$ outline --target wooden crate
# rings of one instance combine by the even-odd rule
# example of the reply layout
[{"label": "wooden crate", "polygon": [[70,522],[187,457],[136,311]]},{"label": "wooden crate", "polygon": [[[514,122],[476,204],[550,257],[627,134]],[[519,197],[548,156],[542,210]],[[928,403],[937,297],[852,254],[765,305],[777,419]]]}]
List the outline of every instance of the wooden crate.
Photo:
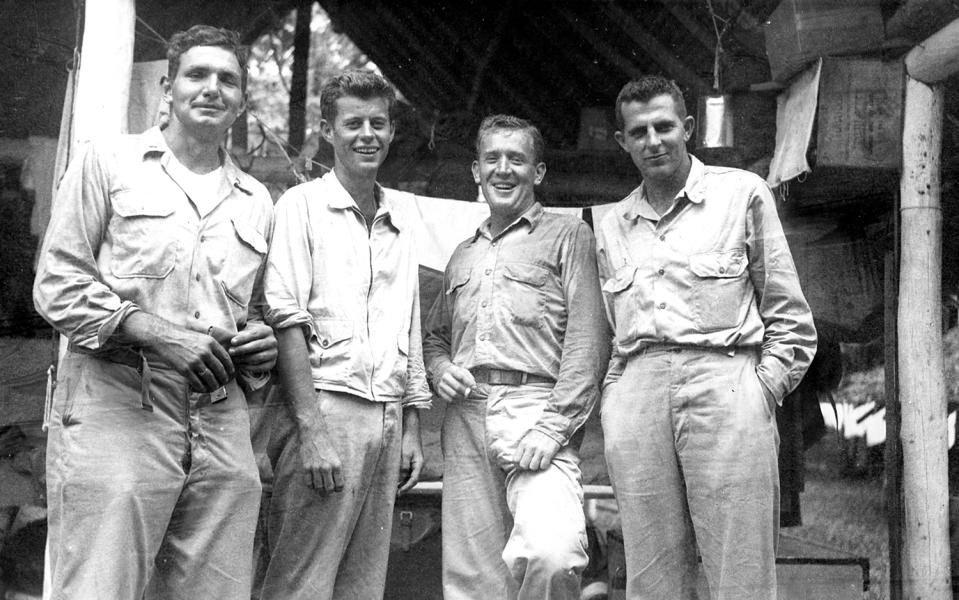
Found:
[{"label": "wooden crate", "polygon": [[878,59],[824,58],[820,82],[818,109],[816,167],[854,167],[899,169],[901,161],[901,143],[902,111],[905,75],[901,61],[884,62]]},{"label": "wooden crate", "polygon": [[878,0],[782,0],[767,22],[765,29],[765,43],[773,80],[786,82],[809,62],[821,56],[850,54],[878,48],[884,38],[884,28]]}]

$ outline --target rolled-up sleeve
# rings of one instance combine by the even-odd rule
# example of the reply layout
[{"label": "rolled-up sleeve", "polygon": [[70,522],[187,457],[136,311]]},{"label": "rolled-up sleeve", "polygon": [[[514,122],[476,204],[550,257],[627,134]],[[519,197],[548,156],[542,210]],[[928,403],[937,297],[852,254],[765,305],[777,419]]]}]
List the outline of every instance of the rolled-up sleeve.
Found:
[{"label": "rolled-up sleeve", "polygon": [[424,364],[422,330],[420,323],[421,313],[419,291],[419,283],[416,281],[411,316],[411,324],[409,336],[409,351],[407,363],[407,382],[403,399],[403,406],[421,409],[430,409],[432,402],[432,395],[428,386]]},{"label": "rolled-up sleeve", "polygon": [[549,401],[542,415],[534,428],[548,435],[562,445],[566,444],[575,432],[584,424],[599,396],[599,386],[608,362],[610,349],[610,337],[597,270],[596,245],[594,237],[586,224],[582,223],[573,229],[563,250],[562,277],[567,310],[567,322],[558,376]]},{"label": "rolled-up sleeve", "polygon": [[760,363],[757,368],[757,376],[778,403],[798,385],[815,355],[817,338],[811,312],[802,292],[795,266],[784,235],[771,191],[764,185],[759,185],[752,195],[747,218],[747,248],[749,255],[749,272],[755,291],[759,312],[765,329]]},{"label": "rolled-up sleeve", "polygon": [[114,332],[127,314],[138,309],[133,303],[123,300],[103,282],[96,258],[105,235],[110,217],[110,169],[106,159],[91,142],[80,149],[61,182],[41,251],[33,291],[34,303],[37,310],[53,327],[69,338],[72,345],[80,350],[95,351],[109,346]]},{"label": "rolled-up sleeve", "polygon": [[313,333],[313,320],[308,310],[308,306],[313,280],[312,255],[312,235],[306,199],[297,190],[281,197],[276,205],[271,247],[266,264],[264,278],[264,293],[267,309],[265,318],[267,323],[277,330],[293,327],[302,327],[307,334]]}]

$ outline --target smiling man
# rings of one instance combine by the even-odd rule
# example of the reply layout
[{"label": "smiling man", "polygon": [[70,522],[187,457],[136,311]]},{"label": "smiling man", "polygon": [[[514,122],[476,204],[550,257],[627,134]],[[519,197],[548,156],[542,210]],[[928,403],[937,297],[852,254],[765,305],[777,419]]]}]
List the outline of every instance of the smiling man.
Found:
[{"label": "smiling man", "polygon": [[418,262],[412,239],[413,230],[405,207],[413,205],[412,196],[379,186],[375,179],[393,141],[395,92],[381,76],[365,71],[348,71],[331,79],[321,90],[321,134],[334,150],[334,169],[320,179],[294,187],[279,199],[274,240],[265,275],[269,322],[278,330],[280,379],[290,411],[273,427],[275,485],[267,523],[272,554],[262,589],[261,599],[382,598],[384,589],[395,496],[416,484],[423,462],[417,411],[431,404],[423,366],[418,283]]},{"label": "smiling man", "polygon": [[88,145],[72,162],[62,182],[38,266],[34,295],[37,310],[69,340],[69,349],[60,364],[50,412],[47,463],[48,497],[48,587],[45,598],[144,598],[168,599],[210,598],[249,599],[254,528],[261,488],[252,450],[244,391],[264,384],[277,355],[273,330],[262,323],[261,274],[272,224],[272,202],[266,189],[235,166],[221,145],[230,126],[245,108],[246,54],[234,32],[197,25],[171,37],[164,96],[171,109],[166,128]]},{"label": "smiling man", "polygon": [[775,547],[779,506],[775,405],[800,382],[816,350],[816,334],[769,188],[759,176],[738,169],[706,166],[685,150],[694,125],[676,83],[651,75],[624,85],[615,103],[619,129],[614,135],[641,173],[644,182],[607,214],[597,231],[598,258],[605,298],[614,329],[614,349],[603,391],[602,416],[607,464],[622,518],[627,568],[627,598],[695,598],[698,548],[712,599],[772,599],[776,597]]},{"label": "smiling man", "polygon": [[593,235],[582,219],[545,212],[533,193],[545,174],[542,136],[534,125],[513,116],[498,115],[485,118],[477,135],[477,156],[471,170],[489,205],[491,217],[454,251],[445,272],[444,290],[430,312],[424,352],[434,389],[447,403],[442,435],[444,462],[442,511],[444,599],[528,598],[579,599],[580,576],[587,562],[581,474],[578,455],[582,426],[599,396],[599,381],[608,358],[609,340],[597,275]]}]

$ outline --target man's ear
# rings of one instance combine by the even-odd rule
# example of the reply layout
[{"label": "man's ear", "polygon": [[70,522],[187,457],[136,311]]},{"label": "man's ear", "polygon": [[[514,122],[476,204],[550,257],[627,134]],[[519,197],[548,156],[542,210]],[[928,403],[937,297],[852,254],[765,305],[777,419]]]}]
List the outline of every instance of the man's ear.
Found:
[{"label": "man's ear", "polygon": [[160,79],[160,85],[164,101],[169,103],[172,99],[172,84],[170,79],[166,75],[162,75]]},{"label": "man's ear", "polygon": [[684,141],[688,142],[691,138],[695,129],[695,118],[688,114],[683,123],[684,131]]},{"label": "man's ear", "polygon": [[320,124],[320,133],[323,139],[328,143],[332,144],[332,139],[333,135],[331,122],[325,119],[321,119]]},{"label": "man's ear", "polygon": [[539,185],[542,181],[545,176],[547,169],[546,162],[541,162],[536,165],[535,170],[536,174],[534,180],[534,185]]},{"label": "man's ear", "polygon": [[628,153],[628,149],[625,141],[625,137],[622,131],[614,131],[614,138],[621,148]]},{"label": "man's ear", "polygon": [[479,185],[481,182],[480,172],[478,161],[474,160],[471,165],[471,169],[475,185]]}]

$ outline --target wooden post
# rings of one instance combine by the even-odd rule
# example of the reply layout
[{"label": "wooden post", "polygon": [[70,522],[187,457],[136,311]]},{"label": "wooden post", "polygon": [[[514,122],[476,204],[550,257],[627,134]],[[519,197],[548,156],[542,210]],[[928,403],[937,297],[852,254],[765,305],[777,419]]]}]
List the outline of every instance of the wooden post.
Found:
[{"label": "wooden post", "polygon": [[909,76],[906,85],[903,131],[903,169],[900,189],[901,253],[898,322],[898,367],[903,465],[903,598],[910,600],[951,600],[948,522],[947,429],[941,320],[941,254],[940,159],[943,112],[943,91],[941,85],[929,86]]},{"label": "wooden post", "polygon": [[297,6],[297,13],[293,45],[293,59],[288,114],[289,131],[288,136],[288,143],[298,155],[302,151],[305,139],[308,91],[309,83],[309,60],[311,41],[311,26],[313,0],[300,0]]},{"label": "wooden post", "polygon": [[[893,248],[887,252],[884,261],[884,394],[886,406],[885,482],[884,488],[888,528],[889,552],[889,600],[902,600],[902,548],[903,544],[902,485],[902,449],[900,440],[901,420],[898,391],[897,364],[897,302],[898,294],[899,228],[897,211],[893,232],[894,237]],[[898,209],[899,201],[898,196],[895,203]]]},{"label": "wooden post", "polygon": [[134,41],[135,0],[98,0],[85,2],[84,26],[73,118],[73,142],[81,142],[105,135],[126,133]]}]

